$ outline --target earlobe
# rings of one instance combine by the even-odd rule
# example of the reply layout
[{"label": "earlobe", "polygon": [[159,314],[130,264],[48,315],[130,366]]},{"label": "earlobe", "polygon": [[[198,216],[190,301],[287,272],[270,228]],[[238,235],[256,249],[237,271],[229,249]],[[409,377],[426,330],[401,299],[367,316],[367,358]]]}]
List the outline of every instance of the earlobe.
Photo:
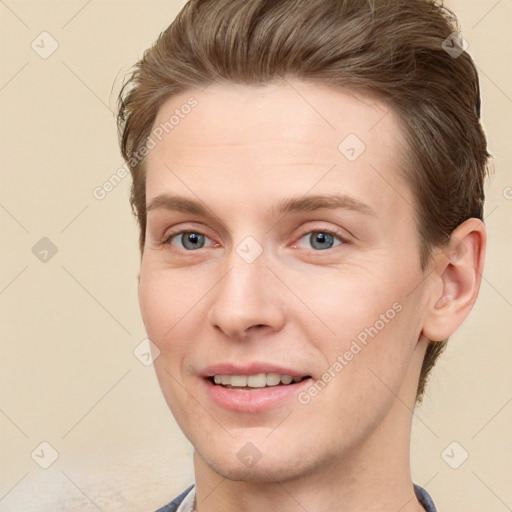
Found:
[{"label": "earlobe", "polygon": [[449,246],[435,255],[435,270],[432,274],[432,278],[441,281],[441,286],[436,285],[431,297],[429,309],[425,318],[422,334],[432,341],[442,341],[450,337],[463,322],[472,308],[477,297],[480,286],[485,256],[486,240],[486,230],[482,221],[475,218],[470,218],[457,227],[452,233]]}]

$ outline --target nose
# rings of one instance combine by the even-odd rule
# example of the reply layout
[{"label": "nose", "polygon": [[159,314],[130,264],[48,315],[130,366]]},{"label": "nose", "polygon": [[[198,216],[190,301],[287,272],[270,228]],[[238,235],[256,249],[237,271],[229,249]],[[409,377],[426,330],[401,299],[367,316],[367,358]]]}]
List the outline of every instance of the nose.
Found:
[{"label": "nose", "polygon": [[266,259],[263,254],[251,263],[246,262],[238,254],[234,253],[230,259],[228,270],[212,291],[208,320],[213,327],[234,340],[245,340],[255,335],[260,336],[278,331],[283,327],[286,315],[285,304],[283,300],[286,290],[282,283],[276,278],[276,274],[268,268]]}]

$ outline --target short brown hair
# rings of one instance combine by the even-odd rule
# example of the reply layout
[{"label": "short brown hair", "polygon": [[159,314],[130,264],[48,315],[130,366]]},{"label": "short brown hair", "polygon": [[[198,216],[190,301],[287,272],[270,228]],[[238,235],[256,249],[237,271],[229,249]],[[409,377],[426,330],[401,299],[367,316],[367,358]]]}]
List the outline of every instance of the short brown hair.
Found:
[{"label": "short brown hair", "polygon": [[[146,219],[144,158],[140,158],[140,152],[151,132],[158,110],[164,101],[193,87],[204,87],[215,80],[258,86],[287,76],[373,95],[385,102],[397,115],[403,125],[412,164],[406,176],[415,197],[416,221],[421,241],[419,249],[422,267],[426,268],[434,248],[447,246],[453,229],[468,218],[483,218],[484,183],[489,155],[486,149],[486,139],[480,123],[480,95],[477,69],[467,52],[452,52],[459,49],[452,36],[460,30],[455,15],[435,0],[190,0],[138,63],[120,91],[118,103],[118,123],[121,151],[133,178],[131,204],[140,226],[140,251],[144,250]],[[417,401],[421,402],[429,372],[448,341],[430,342],[423,362],[417,392]]]}]

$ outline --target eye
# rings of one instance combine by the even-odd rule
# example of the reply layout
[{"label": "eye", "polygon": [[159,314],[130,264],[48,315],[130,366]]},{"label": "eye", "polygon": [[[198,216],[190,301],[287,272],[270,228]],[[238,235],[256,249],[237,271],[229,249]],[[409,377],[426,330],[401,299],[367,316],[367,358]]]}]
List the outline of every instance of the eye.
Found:
[{"label": "eye", "polygon": [[[314,250],[320,250],[318,251],[330,249],[345,242],[343,239],[335,233],[327,230],[314,230],[316,231],[311,231],[302,236],[299,240],[299,244],[304,239],[306,239],[306,243],[310,243]],[[335,240],[339,240],[337,244],[335,244]]]},{"label": "eye", "polygon": [[165,244],[176,246],[181,250],[187,251],[191,251],[205,247],[205,242],[208,238],[205,234],[195,231],[180,231],[182,232],[174,233],[170,234],[162,243]]}]

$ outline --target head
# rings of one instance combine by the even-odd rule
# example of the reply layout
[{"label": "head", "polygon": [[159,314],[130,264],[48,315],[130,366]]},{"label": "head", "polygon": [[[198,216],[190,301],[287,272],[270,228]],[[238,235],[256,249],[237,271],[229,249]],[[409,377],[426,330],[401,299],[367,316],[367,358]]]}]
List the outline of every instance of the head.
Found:
[{"label": "head", "polygon": [[[131,204],[140,226],[141,271],[138,296],[149,337],[162,352],[155,365],[163,392],[180,425],[196,447],[200,442],[187,414],[198,407],[192,396],[201,397],[208,367],[218,362],[290,361],[295,370],[322,382],[315,391],[303,384],[301,409],[293,412],[297,420],[336,403],[340,410],[327,415],[353,417],[341,442],[347,449],[379,425],[402,392],[420,402],[429,373],[450,336],[467,315],[479,289],[465,282],[471,267],[477,275],[482,269],[485,238],[481,225],[488,155],[480,117],[478,74],[466,51],[456,58],[445,50],[447,38],[458,29],[454,15],[434,1],[254,0],[191,0],[142,58],[120,94],[118,119],[122,152],[133,177]],[[243,445],[247,431],[275,425],[279,416],[223,413],[208,404],[202,413],[211,433],[220,422]],[[341,208],[312,209],[313,195],[328,196],[331,205],[339,195]],[[171,229],[173,225],[196,235],[186,239]],[[372,412],[356,412],[362,399]],[[467,268],[458,274],[455,268],[467,259]],[[304,443],[304,460],[310,457],[307,439]],[[259,444],[273,445],[264,435]],[[212,465],[222,463],[212,455]]]}]

